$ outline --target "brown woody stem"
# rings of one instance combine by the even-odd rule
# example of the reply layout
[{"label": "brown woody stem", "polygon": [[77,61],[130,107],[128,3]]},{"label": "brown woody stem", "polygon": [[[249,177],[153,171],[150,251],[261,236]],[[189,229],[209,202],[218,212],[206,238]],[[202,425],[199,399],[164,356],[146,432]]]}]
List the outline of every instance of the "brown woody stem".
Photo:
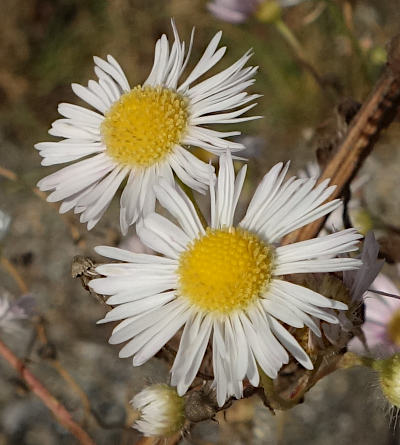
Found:
[{"label": "brown woody stem", "polygon": [[39,397],[42,401],[53,414],[58,422],[73,434],[82,445],[95,445],[95,443],[86,432],[72,418],[71,414],[66,409],[43,385],[26,367],[22,361],[18,359],[12,351],[0,340],[0,355],[18,372],[20,376],[35,395]]},{"label": "brown woody stem", "polygon": [[[340,197],[343,191],[357,173],[363,163],[372,150],[380,135],[382,130],[389,126],[396,116],[400,103],[400,34],[392,40],[386,68],[361,108],[354,118],[346,134],[328,163],[319,179],[319,183],[326,179],[331,178],[331,184],[338,186],[330,197],[327,202]],[[325,218],[322,218],[284,237],[283,244],[287,244],[312,238],[317,235],[325,222]]]}]

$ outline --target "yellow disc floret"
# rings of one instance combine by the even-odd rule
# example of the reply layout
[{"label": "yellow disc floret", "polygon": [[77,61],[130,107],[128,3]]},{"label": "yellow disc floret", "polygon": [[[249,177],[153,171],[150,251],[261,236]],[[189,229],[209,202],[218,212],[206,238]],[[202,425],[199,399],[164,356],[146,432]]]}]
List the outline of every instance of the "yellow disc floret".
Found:
[{"label": "yellow disc floret", "polygon": [[395,345],[400,346],[400,310],[397,310],[393,315],[387,327],[387,332],[390,339]]},{"label": "yellow disc floret", "polygon": [[191,303],[203,310],[211,312],[229,313],[235,310],[244,309],[257,299],[266,288],[271,278],[272,264],[272,248],[255,235],[239,228],[208,229],[205,235],[193,242],[185,252],[181,254],[178,271],[179,279],[178,291],[180,295],[189,299]]},{"label": "yellow disc floret", "polygon": [[147,167],[164,159],[173,149],[175,144],[180,142],[187,126],[188,112],[186,99],[175,91],[163,87],[137,86],[130,91],[121,96],[113,105],[107,113],[101,127],[102,138],[107,148],[108,155],[121,164],[130,166]]}]

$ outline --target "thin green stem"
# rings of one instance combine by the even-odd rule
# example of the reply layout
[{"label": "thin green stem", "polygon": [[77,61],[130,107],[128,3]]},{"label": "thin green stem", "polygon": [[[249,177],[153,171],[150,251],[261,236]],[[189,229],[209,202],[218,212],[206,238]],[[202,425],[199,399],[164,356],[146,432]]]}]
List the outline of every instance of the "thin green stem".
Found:
[{"label": "thin green stem", "polygon": [[360,70],[366,82],[369,84],[371,80],[367,62],[359,42],[354,34],[353,30],[349,28],[343,16],[343,12],[336,2],[329,0],[324,0],[328,7],[330,13],[336,23],[336,25],[349,39],[351,43],[352,47],[354,51],[357,56],[360,66]]},{"label": "thin green stem", "polygon": [[291,30],[282,19],[280,19],[276,21],[275,20],[274,24],[276,28],[292,49],[296,55],[300,59],[304,59],[304,52],[302,46],[297,38]]},{"label": "thin green stem", "polygon": [[320,88],[323,93],[331,100],[333,99],[331,95],[332,91],[336,92],[336,90],[332,88],[332,85],[324,80],[315,67],[308,61],[303,48],[300,42],[290,28],[286,24],[281,18],[273,22],[276,28],[281,35],[290,47],[293,52],[295,57],[304,69],[307,70],[314,79]]}]

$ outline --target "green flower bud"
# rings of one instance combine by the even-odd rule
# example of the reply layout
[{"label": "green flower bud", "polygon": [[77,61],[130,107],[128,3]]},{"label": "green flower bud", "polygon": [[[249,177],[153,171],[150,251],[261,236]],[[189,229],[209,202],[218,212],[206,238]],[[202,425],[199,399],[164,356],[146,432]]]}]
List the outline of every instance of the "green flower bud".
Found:
[{"label": "green flower bud", "polygon": [[267,0],[262,3],[257,10],[256,15],[257,19],[262,22],[268,23],[272,23],[278,21],[281,17],[281,8],[279,4],[274,0]]},{"label": "green flower bud", "polygon": [[390,403],[392,405],[400,409],[400,354],[396,354],[388,359],[376,360],[372,363],[372,368],[379,372],[379,380],[382,391],[386,398]]}]

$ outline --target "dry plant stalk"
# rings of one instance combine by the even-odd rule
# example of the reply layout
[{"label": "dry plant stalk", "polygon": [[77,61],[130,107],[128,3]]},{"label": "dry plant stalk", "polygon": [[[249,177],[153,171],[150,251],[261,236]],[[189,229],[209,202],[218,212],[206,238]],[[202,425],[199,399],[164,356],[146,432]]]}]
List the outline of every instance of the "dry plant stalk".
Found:
[{"label": "dry plant stalk", "polygon": [[[70,414],[64,407],[42,384],[25,366],[23,362],[17,358],[13,352],[0,340],[0,355],[17,371],[28,386],[44,403],[53,413],[58,421],[80,440],[80,443],[86,445],[95,444],[87,434],[72,418]],[[59,374],[71,387],[80,396],[85,412],[86,418],[90,412],[90,404],[86,394],[79,386],[67,371],[64,369],[59,361],[53,358],[51,364]],[[23,278],[11,262],[6,257],[0,257],[0,263],[9,275],[14,279],[22,294],[27,294],[29,291],[28,287]],[[47,336],[44,330],[43,321],[39,320],[36,324],[36,329],[41,342],[44,346],[48,344]]]},{"label": "dry plant stalk", "polygon": [[[389,126],[396,116],[400,105],[400,34],[392,39],[389,47],[388,60],[385,70],[361,108],[352,121],[350,127],[320,176],[318,183],[330,178],[332,183],[338,187],[326,202],[340,197],[343,191],[355,176],[377,141],[382,130]],[[288,244],[312,238],[318,234],[326,219],[322,218],[286,236],[282,244]]]},{"label": "dry plant stalk", "polygon": [[95,445],[95,443],[86,432],[72,418],[71,414],[66,409],[43,385],[26,367],[22,361],[18,359],[12,351],[0,340],[0,354],[18,373],[34,394],[40,398],[47,407],[53,414],[59,423],[72,433],[82,445]]}]

